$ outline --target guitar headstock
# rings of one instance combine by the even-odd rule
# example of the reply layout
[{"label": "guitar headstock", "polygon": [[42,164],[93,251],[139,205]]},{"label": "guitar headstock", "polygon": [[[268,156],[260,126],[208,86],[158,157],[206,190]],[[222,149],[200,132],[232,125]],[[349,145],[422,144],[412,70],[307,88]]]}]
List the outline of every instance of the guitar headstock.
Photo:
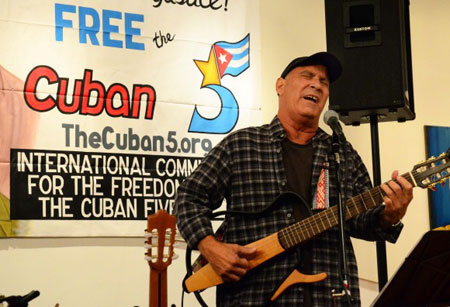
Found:
[{"label": "guitar headstock", "polygon": [[412,174],[417,185],[423,188],[428,188],[435,189],[436,184],[440,183],[444,185],[446,180],[449,178],[450,174],[450,148],[445,152],[437,157],[432,157],[425,161],[414,166]]},{"label": "guitar headstock", "polygon": [[174,256],[174,247],[176,228],[176,217],[167,213],[165,210],[160,210],[156,213],[148,217],[148,221],[146,233],[146,246],[147,250],[145,259],[146,259],[152,268],[160,271],[165,270],[171,263]]}]

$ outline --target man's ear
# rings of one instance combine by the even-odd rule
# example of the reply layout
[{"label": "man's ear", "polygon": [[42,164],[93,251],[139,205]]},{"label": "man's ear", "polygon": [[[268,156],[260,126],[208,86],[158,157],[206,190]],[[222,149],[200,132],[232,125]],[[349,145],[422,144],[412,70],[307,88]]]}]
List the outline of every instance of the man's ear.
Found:
[{"label": "man's ear", "polygon": [[283,93],[286,80],[284,78],[280,77],[276,80],[276,91],[278,95],[278,96],[282,94]]}]

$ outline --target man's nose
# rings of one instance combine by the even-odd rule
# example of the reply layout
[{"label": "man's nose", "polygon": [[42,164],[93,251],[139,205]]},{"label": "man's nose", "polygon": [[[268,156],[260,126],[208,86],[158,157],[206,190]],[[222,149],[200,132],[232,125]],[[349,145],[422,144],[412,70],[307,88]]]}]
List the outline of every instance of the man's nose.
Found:
[{"label": "man's nose", "polygon": [[313,88],[317,90],[322,90],[323,85],[318,78],[312,78],[311,81],[311,85],[310,83],[311,88]]}]

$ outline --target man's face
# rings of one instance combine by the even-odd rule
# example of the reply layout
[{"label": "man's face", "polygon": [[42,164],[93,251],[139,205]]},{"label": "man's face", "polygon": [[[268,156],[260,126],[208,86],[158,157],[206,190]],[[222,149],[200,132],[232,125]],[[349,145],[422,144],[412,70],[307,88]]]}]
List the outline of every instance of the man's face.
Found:
[{"label": "man's face", "polygon": [[279,113],[287,117],[296,122],[307,120],[308,121],[318,121],[329,95],[329,82],[326,67],[322,65],[314,65],[312,66],[305,66],[297,67],[290,72],[285,79],[281,78],[277,79],[276,89],[279,96]]}]

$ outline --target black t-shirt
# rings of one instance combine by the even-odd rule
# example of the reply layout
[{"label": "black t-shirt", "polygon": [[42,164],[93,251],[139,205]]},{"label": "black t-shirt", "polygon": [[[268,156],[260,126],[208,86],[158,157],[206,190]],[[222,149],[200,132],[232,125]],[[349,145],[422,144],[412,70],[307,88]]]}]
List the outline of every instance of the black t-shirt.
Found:
[{"label": "black t-shirt", "polygon": [[[302,220],[310,215],[311,201],[311,196],[310,196],[313,153],[313,147],[311,142],[306,145],[294,143],[287,138],[282,142],[283,158],[288,190],[296,193],[302,197],[306,203],[304,204],[301,202],[293,207],[295,220],[298,221]],[[299,259],[299,270],[305,274],[311,274],[312,266],[312,256],[311,243],[307,243],[300,246]],[[312,299],[309,284],[302,284],[304,291],[304,302],[303,306],[312,306]]]},{"label": "black t-shirt", "polygon": [[313,150],[312,143],[304,144],[306,145],[294,143],[287,138],[282,142],[283,158],[288,190],[296,193],[302,197],[306,202],[305,207],[299,206],[294,206],[294,216],[297,222],[309,216],[309,211],[311,207],[311,200],[310,193],[312,168]]}]

